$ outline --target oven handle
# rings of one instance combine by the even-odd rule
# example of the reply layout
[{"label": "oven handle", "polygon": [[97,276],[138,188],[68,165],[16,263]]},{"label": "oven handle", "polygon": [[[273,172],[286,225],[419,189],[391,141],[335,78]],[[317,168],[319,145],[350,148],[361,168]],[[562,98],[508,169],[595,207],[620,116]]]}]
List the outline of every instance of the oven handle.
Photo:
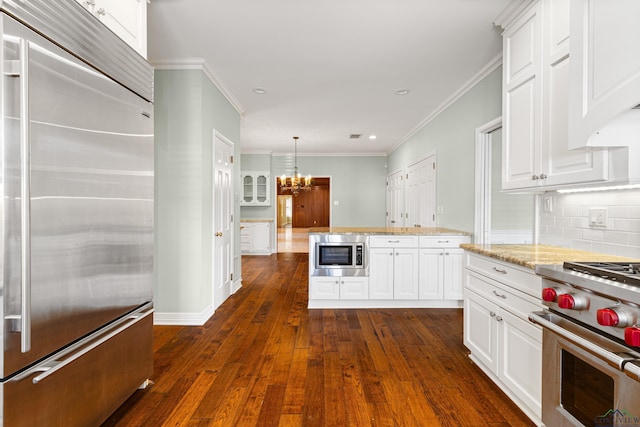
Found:
[{"label": "oven handle", "polygon": [[598,357],[621,371],[624,370],[624,365],[634,358],[625,358],[606,350],[584,338],[548,320],[549,314],[545,312],[533,312],[528,315],[529,320],[555,333]]}]

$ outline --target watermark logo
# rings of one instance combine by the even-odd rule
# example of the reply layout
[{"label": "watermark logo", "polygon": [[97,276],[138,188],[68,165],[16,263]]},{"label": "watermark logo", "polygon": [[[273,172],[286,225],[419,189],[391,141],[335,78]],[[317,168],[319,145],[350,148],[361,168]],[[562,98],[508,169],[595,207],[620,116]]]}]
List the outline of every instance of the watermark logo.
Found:
[{"label": "watermark logo", "polygon": [[631,414],[627,411],[623,409],[611,409],[601,416],[596,417],[594,420],[594,427],[640,427],[640,417]]}]

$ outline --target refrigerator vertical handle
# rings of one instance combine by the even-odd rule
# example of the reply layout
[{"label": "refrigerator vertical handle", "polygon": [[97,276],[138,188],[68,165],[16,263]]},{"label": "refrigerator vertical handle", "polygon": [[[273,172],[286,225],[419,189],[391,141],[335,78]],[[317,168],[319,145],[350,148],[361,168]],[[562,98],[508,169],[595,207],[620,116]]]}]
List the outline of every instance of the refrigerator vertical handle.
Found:
[{"label": "refrigerator vertical handle", "polygon": [[20,43],[20,120],[21,179],[21,234],[22,238],[21,253],[21,349],[23,354],[31,350],[31,262],[30,257],[31,253],[30,200],[30,133],[29,84],[29,42],[21,38]]}]

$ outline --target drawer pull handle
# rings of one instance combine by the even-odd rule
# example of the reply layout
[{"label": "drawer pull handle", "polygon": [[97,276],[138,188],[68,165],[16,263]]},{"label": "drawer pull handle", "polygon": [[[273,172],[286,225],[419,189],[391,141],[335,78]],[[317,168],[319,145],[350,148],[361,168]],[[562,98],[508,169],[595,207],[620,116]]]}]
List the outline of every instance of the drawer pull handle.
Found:
[{"label": "drawer pull handle", "polygon": [[493,294],[498,297],[504,299],[508,298],[507,297],[506,295],[502,294],[500,294],[494,290],[493,289]]},{"label": "drawer pull handle", "polygon": [[399,240],[388,240],[388,243],[398,243],[401,241]]},{"label": "drawer pull handle", "polygon": [[507,271],[506,270],[502,270],[495,267],[493,267],[493,270],[499,273],[503,274],[507,274]]}]

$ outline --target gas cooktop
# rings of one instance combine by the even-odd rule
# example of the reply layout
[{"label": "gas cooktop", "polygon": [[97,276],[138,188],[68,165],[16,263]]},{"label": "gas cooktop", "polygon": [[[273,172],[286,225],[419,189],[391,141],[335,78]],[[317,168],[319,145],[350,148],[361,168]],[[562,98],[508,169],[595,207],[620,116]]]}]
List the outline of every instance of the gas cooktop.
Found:
[{"label": "gas cooktop", "polygon": [[617,282],[635,286],[640,286],[640,263],[618,262],[565,262],[563,265],[564,268],[577,272]]}]

